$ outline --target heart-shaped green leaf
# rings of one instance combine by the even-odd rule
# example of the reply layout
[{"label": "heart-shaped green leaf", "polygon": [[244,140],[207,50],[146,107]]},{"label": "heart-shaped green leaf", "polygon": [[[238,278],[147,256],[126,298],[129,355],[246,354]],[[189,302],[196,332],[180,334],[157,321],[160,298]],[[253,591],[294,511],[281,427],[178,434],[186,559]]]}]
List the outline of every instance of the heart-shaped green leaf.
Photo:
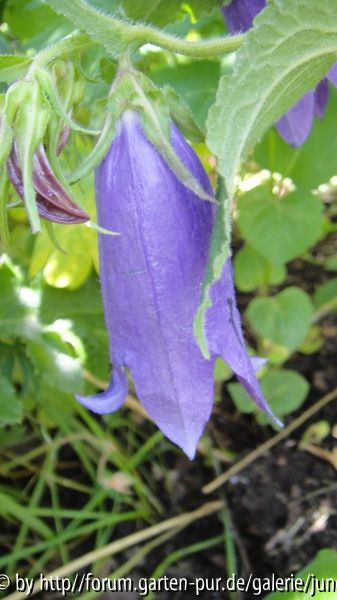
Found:
[{"label": "heart-shaped green leaf", "polygon": [[272,298],[256,298],[252,300],[248,307],[247,314],[250,324],[258,335],[283,346],[293,351],[297,349],[304,340],[310,327],[313,310],[313,306],[309,297],[304,291],[294,287],[291,287],[284,290]]},{"label": "heart-shaped green leaf", "polygon": [[1,391],[0,398],[0,427],[9,424],[16,423],[21,419],[23,410],[22,409],[22,404],[20,400],[17,396],[14,388],[10,382],[7,378],[1,375],[0,378],[0,387]]},{"label": "heart-shaped green leaf", "polygon": [[245,292],[251,291],[260,286],[277,285],[284,281],[286,274],[286,270],[283,265],[274,266],[265,258],[250,246],[246,245],[237,253],[234,260],[235,276],[235,282],[238,289]]},{"label": "heart-shaped green leaf", "polygon": [[279,197],[272,193],[270,186],[264,185],[252,189],[241,197],[239,201],[239,217],[238,222],[242,235],[253,247],[259,253],[274,265],[282,265],[307,249],[316,242],[320,235],[322,227],[322,204],[316,196],[302,196],[296,193],[292,193],[284,197]]}]

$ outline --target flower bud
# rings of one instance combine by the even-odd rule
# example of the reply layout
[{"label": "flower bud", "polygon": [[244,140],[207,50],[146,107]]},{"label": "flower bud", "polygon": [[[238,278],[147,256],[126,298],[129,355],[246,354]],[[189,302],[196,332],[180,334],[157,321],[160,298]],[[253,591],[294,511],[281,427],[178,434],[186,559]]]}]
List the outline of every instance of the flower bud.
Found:
[{"label": "flower bud", "polygon": [[[42,144],[41,143],[33,157],[33,183],[36,194],[36,201],[39,214],[44,219],[58,223],[69,224],[82,223],[90,220],[90,216],[80,207],[73,202],[68,194],[54,175],[46,155]],[[8,173],[11,181],[19,196],[24,200],[24,191],[21,166],[15,142],[12,151],[8,159],[7,164]]]}]

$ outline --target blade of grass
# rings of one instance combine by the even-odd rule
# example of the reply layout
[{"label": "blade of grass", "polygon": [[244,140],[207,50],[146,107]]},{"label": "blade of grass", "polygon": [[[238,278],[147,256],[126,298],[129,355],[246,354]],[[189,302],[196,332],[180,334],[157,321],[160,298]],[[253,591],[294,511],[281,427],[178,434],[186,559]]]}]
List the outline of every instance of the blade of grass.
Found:
[{"label": "blade of grass", "polygon": [[[34,508],[38,505],[41,500],[45,487],[45,482],[42,476],[38,478],[36,484],[33,491],[29,505],[29,508],[33,517],[39,517],[39,515],[34,514]],[[13,549],[13,554],[21,548],[25,546],[26,540],[28,534],[30,529],[28,523],[22,523]],[[15,561],[9,563],[7,568],[9,574],[13,573],[17,570]]]},{"label": "blade of grass", "polygon": [[[76,559],[56,570],[46,574],[46,578],[55,577],[64,577],[82,569],[100,559],[106,557],[110,557],[130,547],[141,543],[151,538],[173,529],[185,527],[198,520],[219,511],[222,507],[222,502],[214,501],[203,505],[194,511],[171,518],[152,526],[115,541],[102,548],[96,549]],[[7,597],[7,600],[20,600],[20,594],[15,592]],[[36,584],[33,590],[31,596],[35,595],[39,590]]]},{"label": "blade of grass", "polygon": [[[134,567],[142,563],[147,555],[154,549],[163,544],[181,531],[181,528],[176,528],[161,535],[142,546],[139,550],[134,553],[134,555],[116,570],[109,575],[108,578],[118,583],[117,580],[122,577],[131,572]],[[94,600],[97,596],[97,592],[89,592],[81,596],[81,600]],[[95,569],[92,570],[96,573]]]},{"label": "blade of grass", "polygon": [[52,530],[40,519],[32,515],[28,507],[18,503],[12,499],[9,495],[0,492],[0,504],[3,517],[7,515],[17,520],[20,523],[24,523],[28,528],[33,530],[40,534],[44,538],[48,540],[53,537],[54,534]]},{"label": "blade of grass", "polygon": [[[223,542],[223,536],[219,535],[202,541],[183,548],[177,550],[168,555],[164,560],[159,563],[154,571],[150,577],[150,579],[158,579],[165,574],[170,566],[176,562],[189,555],[197,553],[220,544]],[[147,596],[147,600],[153,600],[155,597],[155,592],[150,591]]]},{"label": "blade of grass", "polygon": [[15,560],[16,561],[24,559],[58,546],[60,542],[65,542],[78,537],[90,535],[98,529],[106,527],[112,523],[117,522],[121,522],[131,520],[135,520],[142,517],[141,513],[132,511],[118,515],[109,515],[109,518],[105,519],[105,518],[78,528],[74,531],[67,532],[65,531],[59,536],[55,536],[43,542],[38,543],[28,547],[22,548],[15,552],[0,558],[0,567],[6,567],[9,561]]}]

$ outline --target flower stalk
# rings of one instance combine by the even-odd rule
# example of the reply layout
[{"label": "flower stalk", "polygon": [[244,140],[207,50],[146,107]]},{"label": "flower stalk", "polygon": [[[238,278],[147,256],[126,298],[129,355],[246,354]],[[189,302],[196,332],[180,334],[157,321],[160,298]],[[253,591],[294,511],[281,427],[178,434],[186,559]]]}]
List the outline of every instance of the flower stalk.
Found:
[{"label": "flower stalk", "polygon": [[46,0],[49,5],[57,12],[69,18],[76,26],[86,31],[93,41],[104,46],[111,55],[118,59],[128,50],[135,51],[145,44],[150,43],[169,51],[196,58],[209,58],[237,50],[242,44],[244,35],[240,34],[233,36],[224,36],[208,40],[188,41],[146,25],[124,21],[98,11],[84,0]]}]

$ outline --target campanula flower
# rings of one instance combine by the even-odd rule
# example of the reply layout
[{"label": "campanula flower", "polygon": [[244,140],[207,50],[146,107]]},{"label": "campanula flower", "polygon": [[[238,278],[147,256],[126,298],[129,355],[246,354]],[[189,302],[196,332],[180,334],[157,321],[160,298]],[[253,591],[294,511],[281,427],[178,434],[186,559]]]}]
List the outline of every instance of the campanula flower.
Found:
[{"label": "campanula flower", "polygon": [[[81,223],[90,220],[90,216],[80,207],[74,203],[66,191],[56,177],[47,158],[43,145],[41,143],[33,156],[33,183],[36,193],[36,201],[39,214],[44,219],[58,223],[69,224]],[[7,166],[9,177],[19,196],[24,200],[24,194],[22,172],[15,141],[12,150],[7,161]]]},{"label": "campanula flower", "polygon": [[[106,229],[120,232],[120,237],[99,234],[100,274],[106,321],[110,343],[110,356],[113,368],[111,381],[107,391],[91,397],[78,396],[79,401],[94,412],[102,414],[118,410],[129,391],[125,368],[131,373],[138,399],[160,429],[192,459],[199,439],[211,413],[214,395],[213,371],[216,357],[222,356],[260,407],[272,416],[262,393],[244,343],[240,318],[235,299],[231,261],[227,261],[221,280],[215,284],[212,294],[213,305],[206,315],[206,335],[211,357],[210,361],[203,357],[193,333],[193,322],[200,298],[201,284],[205,273],[214,216],[214,204],[200,199],[180,181],[145,134],[138,113],[128,108],[118,121],[114,140],[106,157],[96,172],[96,198],[99,224]],[[171,141],[176,154],[208,193],[213,194],[209,180],[197,156],[176,127],[171,125]]]},{"label": "campanula flower", "polygon": [[[296,147],[302,145],[310,134],[314,117],[322,118],[324,114],[328,98],[328,79],[337,87],[337,63],[330,70],[324,79],[319,82],[315,89],[308,92],[286,113],[275,124],[278,131],[282,138],[288,143]],[[263,10],[266,5],[266,0],[234,0],[227,6],[223,6],[222,11],[224,16],[230,33],[244,32],[251,28],[253,20],[258,13]]]}]

